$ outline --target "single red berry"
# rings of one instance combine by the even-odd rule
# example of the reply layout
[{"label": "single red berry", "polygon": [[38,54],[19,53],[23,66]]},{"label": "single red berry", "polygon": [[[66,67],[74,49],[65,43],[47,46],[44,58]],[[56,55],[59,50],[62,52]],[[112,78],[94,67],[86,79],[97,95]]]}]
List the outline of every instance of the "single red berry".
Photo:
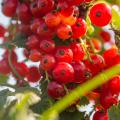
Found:
[{"label": "single red berry", "polygon": [[[11,59],[12,63],[16,63],[18,59],[18,57],[15,51],[13,50],[12,49],[11,55]],[[3,59],[7,60],[7,62],[10,54],[8,50],[7,49],[3,55],[2,54]]]},{"label": "single red berry", "polygon": [[34,19],[31,24],[30,27],[31,31],[35,33],[37,33],[37,30],[39,26],[40,26],[43,21],[44,20],[38,19]]},{"label": "single red berry", "polygon": [[62,24],[58,26],[57,30],[57,34],[59,38],[64,40],[69,39],[72,35],[72,31],[71,26],[63,24]]},{"label": "single red berry", "polygon": [[108,88],[111,93],[114,94],[118,95],[120,92],[120,76],[118,76],[120,75],[116,76],[109,81],[108,84]]},{"label": "single red berry", "polygon": [[73,60],[76,61],[80,61],[84,58],[85,54],[84,50],[81,44],[76,42],[72,42],[70,45],[71,50],[72,48],[73,54]]},{"label": "single red berry", "polygon": [[90,11],[89,15],[92,23],[97,26],[101,27],[105,26],[110,23],[110,22],[112,18],[112,14],[110,6],[104,3],[98,3],[94,5],[90,10]]},{"label": "single red berry", "polygon": [[66,93],[63,85],[60,84],[56,82],[50,82],[47,87],[48,95],[54,99],[59,99],[65,95]]},{"label": "single red berry", "polygon": [[91,62],[88,60],[85,61],[86,67],[88,67],[91,71],[93,76],[97,74],[102,71],[105,67],[105,62],[103,57],[97,54],[98,55],[92,55],[91,58],[92,61]]},{"label": "single red berry", "polygon": [[109,120],[107,112],[103,111],[96,111],[93,116],[93,120]]},{"label": "single red berry", "polygon": [[111,38],[111,36],[109,32],[105,31],[102,30],[100,33],[101,38],[105,41],[103,42],[109,42]]},{"label": "single red berry", "polygon": [[33,35],[31,36],[29,36],[27,41],[26,44],[27,48],[31,49],[35,49],[38,45],[39,47],[39,41],[37,37],[38,36]]},{"label": "single red berry", "polygon": [[40,80],[41,76],[41,73],[40,75],[38,68],[34,66],[33,66],[29,68],[29,72],[27,76],[27,80],[30,82],[34,82],[32,83],[37,82]]},{"label": "single red berry", "polygon": [[[16,70],[21,77],[26,77],[26,76],[29,72],[29,70],[27,66],[24,62],[19,62],[21,63],[14,63],[15,70]],[[16,76],[14,73],[13,74]]]},{"label": "single red berry", "polygon": [[18,4],[18,0],[3,0],[2,7],[2,11],[5,16],[9,17],[13,17],[15,15],[17,6]]},{"label": "single red berry", "polygon": [[56,27],[60,24],[61,20],[59,13],[54,12],[56,13],[53,12],[55,11],[48,13],[45,17],[45,21],[48,27]]},{"label": "single red berry", "polygon": [[64,62],[71,63],[73,59],[73,53],[71,49],[69,47],[65,46],[61,46],[57,48],[55,52],[55,57],[58,62]]},{"label": "single red berry", "polygon": [[38,50],[34,49],[30,51],[29,59],[33,61],[34,62],[39,62],[41,58],[41,54]]},{"label": "single red berry", "polygon": [[105,92],[101,94],[100,99],[100,103],[104,109],[108,109],[109,108],[113,105],[117,105],[118,101],[117,98],[114,97],[111,93],[104,91]]},{"label": "single red berry", "polygon": [[32,1],[30,7],[32,15],[36,18],[37,18],[41,17],[40,12],[39,10],[37,1],[33,1],[33,3]]},{"label": "single red berry", "polygon": [[22,24],[24,23],[18,25],[18,32],[24,33],[24,34],[29,36],[30,35],[32,34],[30,27],[30,25],[28,24]]},{"label": "single red berry", "polygon": [[6,29],[1,25],[0,26],[0,37],[4,37],[5,33],[6,33]]},{"label": "single red berry", "polygon": [[72,29],[73,33],[72,38],[79,38],[83,36],[84,36],[87,31],[87,25],[85,21],[83,20],[85,19],[79,18],[78,18],[76,22],[72,27]]},{"label": "single red berry", "polygon": [[9,65],[8,60],[4,59],[0,61],[0,73],[3,74],[7,75],[8,74],[11,72],[11,69]]},{"label": "single red berry", "polygon": [[49,40],[45,39],[41,41],[40,44],[40,49],[46,53],[52,53],[55,49],[55,42],[53,40]]},{"label": "single red berry", "polygon": [[61,14],[61,22],[64,24],[70,25],[71,26],[75,24],[77,19],[77,17],[73,15],[72,15],[68,17],[62,16]]},{"label": "single red berry", "polygon": [[30,52],[25,48],[23,51],[23,55],[27,58],[29,58]]},{"label": "single red berry", "polygon": [[44,70],[48,70],[46,71],[53,69],[55,65],[56,62],[54,57],[51,55],[46,55],[42,57],[41,61],[40,65],[41,63],[41,68]]},{"label": "single red berry", "polygon": [[104,50],[103,56],[106,63],[107,67],[110,67],[114,65],[115,61],[116,60],[114,60],[118,53],[118,48],[116,46],[115,48],[111,48],[105,51]]},{"label": "single red berry", "polygon": [[57,64],[53,70],[53,77],[57,82],[62,83],[69,83],[73,81],[74,75],[74,71],[73,67],[69,64],[65,62],[61,62]]},{"label": "single red berry", "polygon": [[28,4],[23,3],[19,5],[17,9],[17,14],[21,22],[22,21],[23,23],[27,23],[25,24],[29,23],[30,19],[31,21],[32,15]]},{"label": "single red berry", "polygon": [[79,5],[83,2],[85,1],[83,0],[66,0],[68,4],[73,6],[74,5]]},{"label": "single red berry", "polygon": [[53,37],[54,33],[54,29],[48,28],[48,27],[44,21],[41,21],[39,27],[37,29],[37,33],[39,36],[40,37],[51,37],[49,38]]},{"label": "single red berry", "polygon": [[84,63],[82,62],[72,62],[72,64],[71,64],[75,72],[75,73],[74,77],[75,75],[74,80],[75,83],[81,83],[83,82],[87,79],[88,75],[87,77],[88,73],[87,69]]},{"label": "single red berry", "polygon": [[66,1],[60,1],[59,3],[58,1],[57,8],[58,12],[59,11],[61,15],[67,17],[71,16],[74,12],[74,7],[73,6],[69,6]]},{"label": "single red berry", "polygon": [[51,11],[54,7],[54,0],[38,0],[38,5],[39,13],[42,17],[43,16],[47,13]]}]

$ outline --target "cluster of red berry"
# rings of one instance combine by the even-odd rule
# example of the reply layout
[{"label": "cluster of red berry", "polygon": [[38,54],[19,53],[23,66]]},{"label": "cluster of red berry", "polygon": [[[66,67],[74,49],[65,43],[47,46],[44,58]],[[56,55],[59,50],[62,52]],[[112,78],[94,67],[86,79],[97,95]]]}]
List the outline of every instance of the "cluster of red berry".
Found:
[{"label": "cluster of red berry", "polygon": [[[12,37],[18,32],[21,32],[27,35],[27,39],[25,43],[26,47],[24,51],[25,56],[30,60],[34,62],[40,62],[39,68],[35,66],[28,68],[23,61],[22,63],[17,62],[17,57],[13,49],[11,57],[14,68],[22,78],[27,78],[27,82],[36,82],[45,77],[46,72],[50,80],[47,89],[49,96],[57,100],[61,98],[70,91],[75,88],[70,86],[73,84],[78,85],[84,82],[93,77],[105,69],[120,63],[120,56],[116,47],[104,51],[103,54],[97,54],[92,51],[92,47],[89,41],[85,40],[87,31],[87,24],[82,12],[81,9],[91,4],[87,10],[87,14],[89,17],[93,25],[101,28],[102,27],[108,25],[111,21],[112,15],[111,8],[108,4],[99,2],[93,2],[96,0],[33,0],[3,0],[2,9],[3,14],[17,21],[15,25],[16,29]],[[98,88],[86,96],[90,99],[94,99],[97,105],[97,110],[105,110],[105,112],[97,111],[94,116],[92,120],[108,120],[108,117],[106,111],[111,105],[118,103],[118,95],[120,91],[120,75],[116,76],[107,83],[99,88]],[[7,49],[0,63],[0,73],[8,74],[12,71],[16,79],[18,79],[15,73],[11,70],[11,66],[9,64],[9,54]],[[102,45],[100,41],[94,38],[90,39],[93,45],[95,50],[99,51],[102,49]],[[103,31],[99,34],[105,41],[109,41],[110,36],[107,32]],[[5,29],[0,26],[0,37],[5,35]]]}]

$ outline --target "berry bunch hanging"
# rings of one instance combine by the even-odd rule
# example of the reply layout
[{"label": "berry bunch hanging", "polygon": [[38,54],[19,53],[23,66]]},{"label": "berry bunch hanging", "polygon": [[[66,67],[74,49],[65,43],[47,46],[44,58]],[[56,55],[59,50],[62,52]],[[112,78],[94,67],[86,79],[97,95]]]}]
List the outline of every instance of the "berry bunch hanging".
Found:
[{"label": "berry bunch hanging", "polygon": [[[7,30],[0,24],[0,37],[4,38],[3,43],[5,51],[0,62],[0,73],[6,75],[12,74],[15,78],[20,88],[22,82],[22,87],[26,83],[36,83],[38,82],[42,85],[47,80],[47,85],[46,89],[48,96],[49,96],[56,101],[60,100],[62,98],[70,92],[76,87],[87,81],[97,75],[104,70],[120,63],[120,56],[118,48],[115,44],[106,50],[104,46],[105,42],[110,42],[111,37],[110,33],[104,30],[103,27],[111,24],[112,18],[112,14],[111,5],[105,2],[94,0],[3,0],[2,5],[2,11],[4,15],[11,18],[11,23]],[[93,120],[108,120],[108,115],[107,110],[113,105],[117,105],[119,101],[118,98],[120,91],[120,75],[117,75],[108,82],[96,89],[85,95],[89,101],[94,100],[95,104],[95,109],[96,111],[93,117]],[[24,49],[23,53],[27,60],[34,62],[39,62],[39,66],[34,66],[28,67],[25,62],[18,62],[18,58],[15,52],[15,48],[19,46],[20,41]],[[24,41],[18,38],[17,39],[17,43],[15,40],[18,33],[24,36]],[[76,106],[82,100],[80,99],[74,102],[70,107]],[[94,29],[92,34],[89,33],[89,22]],[[7,32],[10,34],[6,37],[5,32]],[[9,46],[6,46],[6,43],[9,43]]]}]

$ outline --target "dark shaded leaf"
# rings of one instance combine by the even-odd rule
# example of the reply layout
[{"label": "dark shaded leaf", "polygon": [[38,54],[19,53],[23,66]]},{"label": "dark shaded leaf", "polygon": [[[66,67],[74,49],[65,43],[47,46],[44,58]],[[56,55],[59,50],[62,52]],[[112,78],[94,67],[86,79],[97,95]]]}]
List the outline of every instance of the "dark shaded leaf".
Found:
[{"label": "dark shaded leaf", "polygon": [[23,33],[20,33],[16,34],[16,35],[12,41],[12,43],[16,45],[17,47],[21,47],[24,48],[25,46],[26,41],[27,39],[26,35],[23,34]]},{"label": "dark shaded leaf", "polygon": [[83,96],[80,100],[80,104],[78,105],[82,106],[83,105],[84,106],[89,104],[89,99],[87,97]]},{"label": "dark shaded leaf", "polygon": [[120,120],[120,104],[117,106],[113,105],[115,106],[113,106],[108,110],[109,120]]},{"label": "dark shaded leaf", "polygon": [[77,111],[71,112],[69,112],[65,111],[60,114],[59,120],[85,120],[85,113],[84,112],[80,112],[76,110]]},{"label": "dark shaded leaf", "polygon": [[0,85],[2,83],[6,83],[7,79],[8,81],[8,76],[1,74],[0,75]]}]

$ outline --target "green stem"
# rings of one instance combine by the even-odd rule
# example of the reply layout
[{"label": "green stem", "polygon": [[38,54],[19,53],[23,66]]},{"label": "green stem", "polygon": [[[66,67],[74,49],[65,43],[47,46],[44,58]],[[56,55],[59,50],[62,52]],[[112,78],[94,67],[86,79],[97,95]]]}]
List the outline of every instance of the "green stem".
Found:
[{"label": "green stem", "polygon": [[55,120],[51,118],[55,118],[55,116],[56,116],[64,110],[74,101],[85,95],[90,91],[93,90],[99,86],[110,80],[111,78],[120,73],[120,64],[119,64],[115,66],[114,66],[111,68],[107,70],[106,70],[93,78],[85,83],[78,87],[72,91],[62,99],[59,101],[54,105],[42,114],[42,117],[39,118],[39,120]]},{"label": "green stem", "polygon": [[87,36],[86,37],[87,39],[90,44],[91,48],[94,54],[95,53],[96,53],[94,45],[90,38]]},{"label": "green stem", "polygon": [[12,63],[12,57],[11,59],[12,55],[12,50],[9,50],[8,61],[10,67],[12,71],[16,76],[19,80],[23,80],[23,79],[19,74],[14,67]]}]

